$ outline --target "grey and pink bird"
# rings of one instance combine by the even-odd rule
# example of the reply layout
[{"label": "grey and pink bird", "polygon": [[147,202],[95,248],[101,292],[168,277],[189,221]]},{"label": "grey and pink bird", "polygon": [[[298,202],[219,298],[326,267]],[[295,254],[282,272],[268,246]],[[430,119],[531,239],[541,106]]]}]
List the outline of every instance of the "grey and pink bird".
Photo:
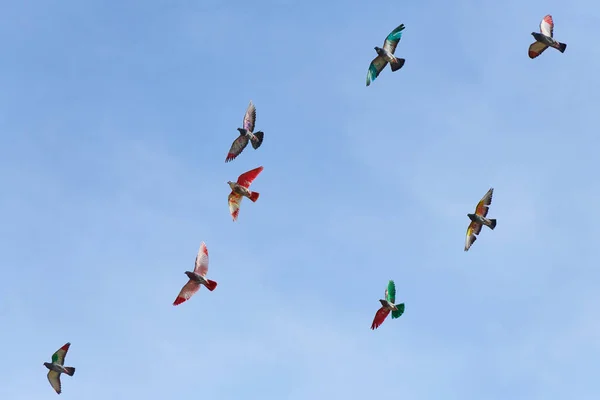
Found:
[{"label": "grey and pink bird", "polygon": [[540,33],[534,32],[531,33],[536,41],[529,46],[528,55],[532,60],[542,54],[548,47],[552,47],[563,53],[566,51],[567,44],[556,41],[553,37],[554,22],[551,15],[546,15],[542,20],[540,24]]},{"label": "grey and pink bird", "polygon": [[63,346],[52,355],[52,363],[44,362],[44,366],[49,369],[47,376],[48,380],[53,388],[57,394],[61,394],[61,382],[60,377],[62,373],[64,373],[70,376],[73,376],[75,372],[75,367],[68,367],[64,366],[65,358],[70,346],[70,343],[67,343]]},{"label": "grey and pink bird", "polygon": [[194,271],[187,271],[184,273],[188,276],[189,280],[183,287],[172,305],[176,306],[188,300],[199,290],[202,285],[206,287],[209,291],[213,291],[217,286],[217,282],[211,280],[206,278],[208,271],[209,257],[207,248],[204,242],[202,242],[196,257]]},{"label": "grey and pink bird", "polygon": [[256,109],[251,100],[250,102],[243,120],[243,128],[237,128],[240,134],[238,138],[233,142],[226,158],[225,162],[229,162],[235,159],[246,147],[249,141],[255,150],[259,148],[263,142],[264,134],[262,131],[254,132],[256,119]]}]

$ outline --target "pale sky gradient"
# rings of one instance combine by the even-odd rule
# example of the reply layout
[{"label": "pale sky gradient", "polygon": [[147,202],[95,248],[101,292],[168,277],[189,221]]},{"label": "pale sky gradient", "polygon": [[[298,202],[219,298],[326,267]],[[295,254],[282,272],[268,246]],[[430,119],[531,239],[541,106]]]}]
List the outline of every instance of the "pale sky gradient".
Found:
[{"label": "pale sky gradient", "polygon": [[[0,400],[55,399],[42,364],[66,341],[72,342],[66,364],[78,368],[74,377],[63,376],[62,400],[198,399],[221,400],[358,400],[379,398],[417,400],[598,400],[600,350],[598,238],[600,234],[599,129],[600,48],[595,43],[600,5],[597,1],[518,0],[293,1],[0,1],[0,170],[1,196],[0,249],[3,281],[0,291],[0,339],[5,348]],[[220,284],[213,293],[203,289],[181,307],[171,305],[186,279],[201,241],[206,241],[210,256],[209,277]],[[388,67],[370,87],[364,87],[368,66],[387,34],[402,22],[407,26],[396,53],[407,60],[402,70],[392,73]],[[266,132],[263,146],[255,151],[249,146],[232,164],[223,162],[250,99],[257,107],[257,128]],[[244,201],[236,224],[227,211],[228,181],[261,164],[265,169],[251,187],[262,194],[256,203]],[[463,252],[468,216],[489,187],[496,188],[489,216],[499,221],[495,232],[485,228],[469,252]],[[372,332],[369,328],[389,278],[396,281],[398,302],[406,302],[406,314]],[[564,55],[551,48],[534,61],[526,53],[543,15],[553,14],[556,39],[569,45]]]}]

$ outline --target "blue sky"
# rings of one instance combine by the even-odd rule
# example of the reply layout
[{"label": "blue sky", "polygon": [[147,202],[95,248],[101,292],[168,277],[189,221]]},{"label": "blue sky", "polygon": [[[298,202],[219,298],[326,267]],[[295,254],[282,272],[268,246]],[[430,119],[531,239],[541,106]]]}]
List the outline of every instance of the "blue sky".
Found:
[{"label": "blue sky", "polygon": [[[5,355],[0,398],[10,400],[55,398],[42,364],[67,340],[72,344],[66,363],[78,368],[74,377],[63,377],[63,399],[166,399],[200,397],[213,400],[246,399],[369,399],[384,396],[413,400],[598,399],[600,388],[596,374],[600,350],[597,240],[599,236],[598,119],[600,48],[593,43],[600,6],[594,1],[315,1],[109,1],[5,1],[0,8],[0,180],[2,184],[0,246],[3,280],[0,293],[0,335]],[[370,87],[365,87],[367,67],[387,34],[401,22],[407,26],[396,53],[407,60],[403,69],[392,74],[388,67]],[[220,283],[213,293],[203,289],[187,303],[172,307],[202,240],[210,252],[209,277]],[[260,150],[248,149],[230,164],[223,162],[250,99],[257,106],[257,128],[266,133]],[[262,194],[257,203],[243,202],[238,222],[232,223],[227,207],[228,181],[261,164],[265,169],[251,187]],[[490,186],[496,188],[489,216],[498,220],[496,231],[484,231],[467,254],[463,249],[469,213]],[[555,17],[555,37],[569,45],[564,55],[551,49],[534,61],[526,57],[531,35],[547,12]],[[389,278],[396,281],[398,301],[406,302],[406,314],[372,332],[369,328]]]}]

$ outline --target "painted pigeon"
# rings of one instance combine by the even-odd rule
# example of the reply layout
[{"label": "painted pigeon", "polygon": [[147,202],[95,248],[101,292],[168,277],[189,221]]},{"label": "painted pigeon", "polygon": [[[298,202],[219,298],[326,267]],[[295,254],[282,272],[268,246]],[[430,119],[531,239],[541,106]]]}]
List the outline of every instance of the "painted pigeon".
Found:
[{"label": "painted pigeon", "polygon": [[557,48],[562,54],[566,50],[567,44],[558,42],[553,37],[554,22],[551,15],[546,15],[542,20],[540,24],[540,33],[533,32],[531,33],[536,41],[530,45],[528,53],[530,58],[533,59],[537,57],[545,51],[549,47]]},{"label": "painted pigeon", "polygon": [[217,286],[217,282],[205,278],[207,277],[209,258],[207,248],[204,242],[202,242],[195,261],[195,267],[193,272],[187,271],[184,273],[189,277],[189,281],[184,285],[173,304],[175,306],[180,304],[188,300],[200,289],[201,285],[206,286],[208,290],[213,291]]},{"label": "painted pigeon", "polygon": [[404,24],[401,24],[390,33],[385,40],[383,48],[376,47],[374,48],[378,55],[370,64],[366,80],[366,86],[369,86],[379,75],[389,62],[393,72],[399,70],[405,64],[405,59],[395,57],[394,53],[399,42],[402,36],[402,32],[405,28]]},{"label": "painted pigeon", "polygon": [[486,225],[492,230],[496,227],[497,219],[490,219],[486,218],[492,201],[493,191],[491,187],[477,205],[475,212],[475,214],[466,214],[472,222],[469,224],[466,235],[466,241],[464,251],[468,251],[471,246],[476,240],[482,228],[482,225]]},{"label": "painted pigeon", "polygon": [[52,362],[50,363],[45,362],[44,364],[49,370],[47,377],[51,385],[58,394],[62,393],[61,392],[61,383],[60,376],[63,372],[70,376],[73,376],[75,372],[75,367],[65,367],[64,364],[65,357],[70,347],[70,343],[67,343],[63,346],[52,355]]},{"label": "painted pigeon", "polygon": [[234,221],[236,221],[238,217],[240,205],[244,196],[248,198],[255,203],[259,197],[259,193],[257,192],[250,191],[249,188],[254,179],[263,171],[263,167],[262,166],[241,174],[236,182],[227,181],[232,190],[228,197],[230,213]]},{"label": "painted pigeon", "polygon": [[258,149],[261,145],[263,141],[264,135],[263,131],[254,132],[256,117],[256,109],[251,100],[246,111],[243,122],[243,128],[237,128],[241,135],[233,142],[225,161],[225,162],[229,162],[236,158],[245,148],[250,140],[253,149]]},{"label": "painted pigeon", "polygon": [[392,319],[398,318],[404,313],[405,307],[405,303],[395,304],[395,299],[396,291],[394,281],[390,280],[386,289],[385,294],[385,299],[381,299],[379,300],[382,306],[377,312],[372,323],[371,328],[373,330],[378,328],[384,321],[387,317],[391,311],[392,315]]}]

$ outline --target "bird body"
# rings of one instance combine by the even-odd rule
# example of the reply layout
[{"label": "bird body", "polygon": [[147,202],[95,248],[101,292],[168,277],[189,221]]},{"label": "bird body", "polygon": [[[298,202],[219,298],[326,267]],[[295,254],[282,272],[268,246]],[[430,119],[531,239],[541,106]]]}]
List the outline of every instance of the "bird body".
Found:
[{"label": "bird body", "polygon": [[251,191],[249,188],[254,179],[262,172],[263,168],[262,166],[246,172],[239,176],[237,182],[228,181],[227,183],[232,190],[228,197],[229,208],[233,221],[236,221],[238,217],[242,199],[245,197],[249,198],[252,202],[256,202],[260,195],[258,192]]},{"label": "bird body", "polygon": [[373,330],[378,328],[385,320],[390,313],[392,313],[392,319],[398,318],[404,313],[405,307],[405,303],[395,304],[395,300],[396,292],[394,280],[390,280],[386,289],[385,294],[385,299],[380,299],[381,307],[377,312],[372,323],[371,328]]},{"label": "bird body", "polygon": [[554,23],[551,15],[546,15],[542,20],[540,24],[540,33],[534,32],[531,33],[536,41],[530,45],[528,53],[529,56],[532,60],[542,54],[548,47],[553,47],[562,53],[566,50],[567,44],[559,42],[553,38],[553,33]]},{"label": "bird body", "polygon": [[208,265],[209,259],[206,244],[202,242],[196,257],[194,271],[185,271],[185,274],[188,276],[189,280],[183,287],[172,305],[176,306],[190,299],[200,288],[203,284],[209,291],[213,291],[217,286],[217,282],[206,278],[208,271]]},{"label": "bird body", "polygon": [[367,72],[366,86],[369,86],[379,75],[389,62],[392,72],[399,70],[405,64],[405,59],[401,58],[397,58],[394,54],[397,46],[402,36],[402,32],[405,28],[404,24],[401,24],[392,31],[386,38],[384,42],[383,48],[377,47],[373,47],[378,55],[372,61],[369,67],[368,74]]},{"label": "bird body", "polygon": [[49,370],[47,377],[49,382],[55,391],[59,394],[61,393],[61,384],[60,375],[64,373],[70,376],[73,376],[75,372],[75,367],[68,367],[64,366],[65,358],[70,346],[70,343],[67,343],[63,346],[52,355],[52,363],[44,362],[44,366]]},{"label": "bird body", "polygon": [[495,229],[497,223],[496,219],[490,219],[486,218],[492,201],[493,193],[494,188],[490,188],[484,196],[479,202],[476,207],[475,213],[471,213],[467,214],[471,222],[468,227],[466,235],[466,239],[464,251],[468,251],[471,246],[477,239],[477,237],[480,233],[483,225],[488,226],[491,230]]},{"label": "bird body", "polygon": [[245,148],[249,141],[254,149],[258,149],[261,145],[265,134],[261,131],[254,132],[256,117],[256,109],[251,100],[245,114],[242,128],[237,128],[240,134],[233,142],[226,158],[225,162],[233,161]]}]

